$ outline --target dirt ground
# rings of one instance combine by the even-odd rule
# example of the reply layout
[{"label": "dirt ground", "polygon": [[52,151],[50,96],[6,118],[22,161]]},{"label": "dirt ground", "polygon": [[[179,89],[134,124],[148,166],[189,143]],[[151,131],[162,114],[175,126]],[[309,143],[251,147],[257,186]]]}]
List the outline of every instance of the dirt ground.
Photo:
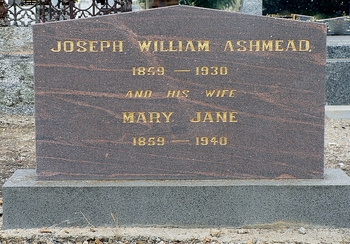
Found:
[{"label": "dirt ground", "polygon": [[[0,243],[98,243],[131,243],[135,244],[158,243],[162,244],[169,243],[242,243],[250,244],[275,243],[350,243],[350,222],[349,229],[327,229],[296,225],[288,223],[276,223],[276,224],[244,229],[192,229],[170,228],[99,228],[91,227],[83,229],[79,228],[71,228],[57,229],[51,228],[24,230],[0,231]],[[33,116],[8,115],[0,114],[0,179],[2,185],[11,176],[16,169],[25,168],[35,168],[35,124]],[[326,119],[325,124],[325,168],[341,168],[350,176],[350,120],[342,120]]]},{"label": "dirt ground", "polygon": [[[14,173],[16,169],[25,168],[35,168],[35,128],[34,117],[30,116],[8,115],[0,114],[0,181],[2,186],[8,178]],[[0,193],[2,197],[2,190]]]}]

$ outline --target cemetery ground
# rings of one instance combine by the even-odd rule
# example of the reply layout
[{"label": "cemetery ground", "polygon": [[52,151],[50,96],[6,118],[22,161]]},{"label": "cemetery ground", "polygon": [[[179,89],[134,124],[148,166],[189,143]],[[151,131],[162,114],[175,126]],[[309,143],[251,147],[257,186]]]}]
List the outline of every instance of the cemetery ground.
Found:
[{"label": "cemetery ground", "polygon": [[[350,243],[350,222],[348,229],[340,229],[324,228],[292,223],[277,223],[261,226],[253,226],[238,229],[232,228],[213,229],[163,228],[124,228],[120,227],[100,228],[92,226],[87,221],[86,228],[61,228],[49,227],[42,229],[18,230],[0,230],[0,243],[78,243],[133,243],[137,244],[150,243],[263,243]],[[0,177],[2,186],[17,168],[35,168],[35,124],[33,116],[8,115],[0,114]],[[350,175],[350,120],[326,118],[325,123],[325,168],[340,168]]]}]

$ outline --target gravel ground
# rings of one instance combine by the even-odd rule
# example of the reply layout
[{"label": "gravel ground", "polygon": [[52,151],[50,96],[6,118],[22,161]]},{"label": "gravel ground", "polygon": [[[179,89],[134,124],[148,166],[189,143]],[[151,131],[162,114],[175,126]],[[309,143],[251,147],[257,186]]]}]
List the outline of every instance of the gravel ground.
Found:
[{"label": "gravel ground", "polygon": [[[171,243],[238,243],[254,244],[273,243],[299,243],[333,243],[350,244],[350,222],[348,229],[317,228],[304,225],[287,223],[275,223],[273,224],[240,229],[228,228],[219,229],[161,228],[123,228],[119,227],[109,228],[96,228],[92,226],[88,228],[51,228],[20,230],[0,230],[0,244],[17,243],[111,243],[141,244],[156,243],[162,244]],[[2,185],[9,178],[16,169],[23,168],[35,168],[34,118],[30,116],[8,115],[0,114],[0,180]],[[341,168],[350,176],[350,120],[342,120],[326,119],[325,124],[325,168]],[[0,224],[3,220],[0,216]]]}]

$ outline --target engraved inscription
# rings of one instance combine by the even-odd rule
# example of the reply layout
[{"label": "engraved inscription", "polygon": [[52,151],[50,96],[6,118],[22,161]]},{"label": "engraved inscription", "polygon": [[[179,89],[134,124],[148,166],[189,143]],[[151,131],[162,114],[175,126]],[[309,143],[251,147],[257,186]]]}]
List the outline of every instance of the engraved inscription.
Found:
[{"label": "engraved inscription", "polygon": [[187,90],[168,90],[167,93],[166,97],[168,98],[170,97],[174,98],[175,97],[179,98],[177,97],[187,97],[189,96],[189,92],[191,91]]},{"label": "engraved inscription", "polygon": [[210,51],[210,41],[208,40],[172,40],[168,41],[156,40],[145,40],[143,41],[138,41],[140,50],[142,52],[197,52],[201,51],[208,52]]},{"label": "engraved inscription", "polygon": [[327,26],[315,23],[294,21],[181,6],[175,6],[170,8],[119,15],[114,15],[34,26],[36,124],[38,179],[51,180],[96,180],[148,180],[187,179],[194,180],[231,179],[322,178],[323,167],[324,77]]},{"label": "engraved inscription", "polygon": [[205,91],[206,97],[235,97],[235,94],[236,90],[230,89],[232,90],[226,89],[221,89],[223,90],[217,89],[219,90],[207,90]]},{"label": "engraved inscription", "polygon": [[203,123],[207,122],[211,123],[216,122],[222,122],[227,123],[225,122],[233,123],[237,122],[237,120],[236,116],[238,112],[234,111],[230,111],[230,112],[225,111],[223,112],[196,112],[196,114],[194,117],[190,119],[190,122],[195,123]]},{"label": "engraved inscription", "polygon": [[133,146],[163,146],[165,143],[165,138],[163,137],[133,137]]},{"label": "engraved inscription", "polygon": [[122,123],[170,123],[171,121],[171,117],[173,114],[173,112],[122,112]]},{"label": "engraved inscription", "polygon": [[124,42],[120,40],[112,40],[79,40],[75,41],[71,40],[67,40],[63,41],[57,41],[56,46],[50,49],[50,50],[55,53],[63,52],[68,53],[77,52],[82,53],[87,52],[91,53],[104,52],[108,51],[111,52],[123,52]]},{"label": "engraved inscription", "polygon": [[146,75],[163,75],[165,74],[165,70],[164,67],[156,67],[150,66],[152,67],[133,67],[132,70],[132,74],[135,75],[143,76]]},{"label": "engraved inscription", "polygon": [[223,136],[219,137],[209,137],[203,136],[201,137],[196,137],[196,143],[195,143],[197,146],[202,145],[200,146],[215,145],[226,146],[228,144],[228,140],[227,137]]},{"label": "engraved inscription", "polygon": [[288,41],[282,40],[238,40],[236,41],[228,40],[225,45],[224,51],[228,51],[233,52],[233,51],[244,52],[248,51],[252,52],[265,51],[285,52],[290,51],[297,52],[295,51],[301,52],[305,52],[310,51],[310,41],[305,39],[306,40],[286,40]]},{"label": "engraved inscription", "polygon": [[219,75],[227,75],[228,73],[228,68],[225,66],[218,67],[218,66],[203,66],[199,67],[196,67],[196,75],[210,75],[214,76]]}]

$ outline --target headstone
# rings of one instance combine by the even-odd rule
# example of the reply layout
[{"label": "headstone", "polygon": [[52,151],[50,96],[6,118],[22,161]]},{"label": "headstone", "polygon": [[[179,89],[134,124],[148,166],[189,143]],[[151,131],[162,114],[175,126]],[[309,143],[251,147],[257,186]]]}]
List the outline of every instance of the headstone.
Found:
[{"label": "headstone", "polygon": [[350,74],[349,72],[350,68],[350,36],[344,36],[328,36],[327,41],[327,53],[326,80],[327,78],[326,87],[326,97],[327,105],[350,105],[350,88],[349,84]]},{"label": "headstone", "polygon": [[298,22],[181,6],[177,6],[153,11],[144,11],[131,14],[115,15],[34,26],[34,49],[36,108],[37,170],[38,178],[44,180],[101,179],[182,179],[323,178],[323,154],[325,86],[325,48],[326,38],[324,25]]},{"label": "headstone", "polygon": [[34,25],[34,45],[36,112],[37,170],[18,170],[3,186],[3,228],[34,228],[46,226],[115,226],[115,218],[120,226],[238,227],[282,221],[322,226],[347,227],[350,220],[350,178],[340,170],[323,170],[323,133],[324,127],[326,27],[321,24],[301,22],[184,6],[166,8],[70,21]]}]

